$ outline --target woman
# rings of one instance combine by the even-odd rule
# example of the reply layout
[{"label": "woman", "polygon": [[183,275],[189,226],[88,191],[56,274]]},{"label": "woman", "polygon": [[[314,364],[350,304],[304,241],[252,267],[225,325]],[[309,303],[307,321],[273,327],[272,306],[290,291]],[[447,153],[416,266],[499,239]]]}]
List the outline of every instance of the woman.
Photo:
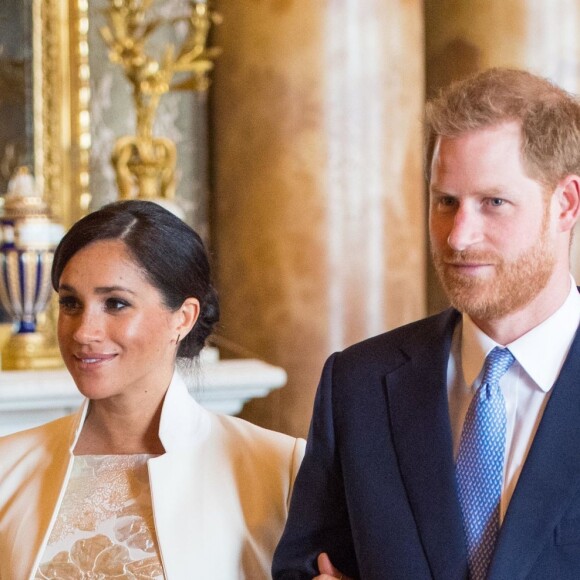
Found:
[{"label": "woman", "polygon": [[109,205],[77,222],[62,240],[55,253],[51,279],[59,298],[58,339],[63,359],[85,401],[78,413],[30,430],[0,438],[0,580],[16,580],[54,578],[165,578],[171,580],[206,578],[229,580],[270,578],[270,559],[285,522],[293,481],[304,451],[304,441],[256,427],[237,418],[215,415],[200,407],[189,395],[183,381],[175,371],[176,359],[197,357],[219,316],[216,294],[210,282],[208,259],[199,236],[186,224],[153,202],[126,201]]}]

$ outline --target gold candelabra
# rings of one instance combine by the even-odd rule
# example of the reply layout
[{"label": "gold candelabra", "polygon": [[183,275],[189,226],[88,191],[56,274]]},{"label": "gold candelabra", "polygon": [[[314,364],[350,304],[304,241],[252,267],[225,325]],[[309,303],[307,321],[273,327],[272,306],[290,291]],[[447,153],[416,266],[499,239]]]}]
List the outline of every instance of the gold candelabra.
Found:
[{"label": "gold candelabra", "polygon": [[[208,35],[212,25],[221,22],[221,17],[210,9],[205,0],[190,0],[191,14],[173,19],[172,23],[187,20],[188,33],[179,50],[172,44],[165,45],[161,58],[157,60],[148,54],[145,46],[149,38],[164,22],[161,18],[146,19],[147,13],[155,0],[110,0],[110,4],[105,13],[108,24],[100,29],[101,35],[108,47],[110,60],[120,65],[132,86],[134,103],[136,111],[136,135],[120,137],[116,142],[111,159],[116,172],[119,193],[122,199],[132,198],[153,199],[158,198],[173,199],[175,191],[176,146],[169,138],[153,136],[153,123],[161,97],[170,90],[181,90],[206,91],[210,83],[209,74],[213,68],[213,61],[221,51],[218,47],[207,48]],[[187,73],[188,77],[172,85],[176,74]]]}]

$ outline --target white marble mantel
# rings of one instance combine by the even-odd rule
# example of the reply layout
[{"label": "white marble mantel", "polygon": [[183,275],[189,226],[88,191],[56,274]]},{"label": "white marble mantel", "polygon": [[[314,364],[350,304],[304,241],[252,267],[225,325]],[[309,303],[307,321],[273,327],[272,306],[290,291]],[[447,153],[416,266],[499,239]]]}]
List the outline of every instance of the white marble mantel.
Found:
[{"label": "white marble mantel", "polygon": [[[0,371],[0,436],[19,430],[35,426],[54,419],[71,412],[78,407],[82,399],[67,371],[63,369],[46,371]],[[287,376],[283,369],[255,359],[228,359],[208,362],[204,361],[192,371],[194,378],[189,387],[193,397],[210,410],[228,414],[237,414],[248,400],[266,396],[271,390],[285,386]]]}]

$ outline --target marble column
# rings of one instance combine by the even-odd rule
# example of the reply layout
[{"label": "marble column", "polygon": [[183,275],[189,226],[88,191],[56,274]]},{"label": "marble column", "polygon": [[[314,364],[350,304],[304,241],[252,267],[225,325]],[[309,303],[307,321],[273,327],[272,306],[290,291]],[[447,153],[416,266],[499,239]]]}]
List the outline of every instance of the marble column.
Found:
[{"label": "marble column", "polygon": [[223,314],[218,343],[234,354],[256,356],[287,369],[288,386],[245,407],[243,416],[264,426],[305,436],[310,419],[313,398],[324,360],[330,353],[366,337],[421,317],[425,311],[425,237],[421,121],[424,93],[422,1],[332,0],[317,3],[310,0],[267,0],[252,2],[228,2],[223,0],[214,4],[224,18],[212,41],[224,49],[215,70],[210,116],[212,143],[212,249]]},{"label": "marble column", "polygon": [[[580,2],[569,0],[555,0],[548,2],[541,0],[425,0],[426,63],[427,95],[432,95],[441,87],[452,81],[489,67],[500,66],[523,68],[549,78],[571,92],[580,93],[580,38],[576,32],[580,23]],[[431,267],[428,276],[428,302],[430,311],[436,311],[447,304]],[[572,269],[576,277],[580,280],[580,245],[577,236],[572,252]]]}]

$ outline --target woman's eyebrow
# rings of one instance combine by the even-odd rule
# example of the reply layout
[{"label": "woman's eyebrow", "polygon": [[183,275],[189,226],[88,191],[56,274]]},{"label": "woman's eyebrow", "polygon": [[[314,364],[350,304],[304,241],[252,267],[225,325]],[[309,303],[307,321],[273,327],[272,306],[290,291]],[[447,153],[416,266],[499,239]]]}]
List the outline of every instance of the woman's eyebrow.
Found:
[{"label": "woman's eyebrow", "polygon": [[[135,295],[136,293],[132,290],[126,287],[118,285],[113,285],[111,286],[104,286],[95,288],[94,291],[97,294],[106,294],[114,292],[124,292]],[[57,291],[67,291],[73,293],[77,292],[74,287],[68,284],[60,284]]]}]

